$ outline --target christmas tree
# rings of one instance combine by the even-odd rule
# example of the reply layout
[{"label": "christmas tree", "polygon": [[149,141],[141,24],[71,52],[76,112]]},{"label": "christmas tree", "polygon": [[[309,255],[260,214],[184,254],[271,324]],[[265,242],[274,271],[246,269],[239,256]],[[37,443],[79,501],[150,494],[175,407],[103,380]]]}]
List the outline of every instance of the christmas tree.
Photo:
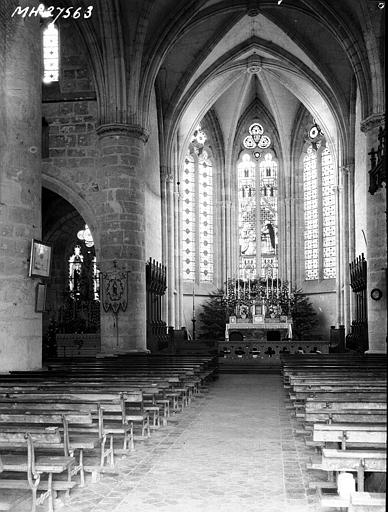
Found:
[{"label": "christmas tree", "polygon": [[316,313],[311,303],[307,297],[303,295],[302,290],[297,290],[293,292],[293,299],[291,303],[291,315],[293,322],[293,339],[306,339],[311,336],[314,327],[317,325],[318,321],[316,317]]},{"label": "christmas tree", "polygon": [[226,324],[229,318],[229,314],[227,317],[227,306],[224,295],[223,290],[218,290],[215,292],[211,293],[209,299],[202,306],[202,311],[199,315],[199,318],[202,324],[201,332],[199,337],[203,339],[224,339]]}]

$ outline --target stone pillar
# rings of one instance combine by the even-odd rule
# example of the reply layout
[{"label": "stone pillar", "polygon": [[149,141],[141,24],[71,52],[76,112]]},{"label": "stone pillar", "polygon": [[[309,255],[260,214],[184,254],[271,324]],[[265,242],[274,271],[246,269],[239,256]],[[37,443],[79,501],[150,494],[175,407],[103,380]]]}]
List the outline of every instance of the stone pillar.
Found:
[{"label": "stone pillar", "polygon": [[[386,280],[387,258],[386,207],[386,185],[373,194],[367,193],[367,283],[368,305],[368,323],[369,353],[386,353],[387,349],[387,285]],[[361,129],[366,135],[366,144],[367,152],[371,152],[372,146],[376,151],[378,144],[378,131],[380,126],[385,124],[385,116],[376,114],[371,116],[362,123]],[[371,292],[374,288],[382,291],[382,296],[380,300],[373,300],[371,297]],[[366,173],[370,170],[370,161],[368,157]]]},{"label": "stone pillar", "polygon": [[97,221],[101,244],[96,258],[102,272],[113,271],[115,262],[119,270],[128,271],[128,302],[126,311],[119,311],[117,324],[111,311],[105,312],[101,306],[101,352],[124,351],[146,351],[146,319],[145,246],[145,196],[143,174],[144,148],[148,136],[140,126],[123,124],[108,124],[97,127],[101,152],[100,185],[101,203],[96,205]]},{"label": "stone pillar", "polygon": [[175,236],[174,240],[175,280],[174,294],[175,304],[175,320],[174,324],[176,329],[180,328],[182,324],[181,306],[182,298],[182,292],[181,288],[182,278],[181,251],[181,233],[180,224],[181,220],[180,213],[180,200],[179,191],[174,191],[174,228]]},{"label": "stone pillar", "polygon": [[0,6],[0,69],[0,92],[1,96],[0,121],[0,303],[0,372],[15,370],[26,370],[40,368],[42,360],[42,314],[35,312],[35,289],[39,280],[28,277],[29,258],[32,238],[41,239],[41,90],[42,84],[41,69],[41,37],[39,17],[23,18],[19,16],[10,17],[16,6],[37,6],[36,2],[27,2],[23,0],[18,2],[6,2]]},{"label": "stone pillar", "polygon": [[346,334],[350,332],[351,320],[350,297],[351,292],[350,285],[350,281],[349,262],[353,260],[350,255],[350,231],[350,216],[349,203],[350,189],[349,185],[350,175],[350,168],[348,165],[340,168],[341,179],[343,190],[341,217],[341,224],[340,228],[342,251],[341,253],[342,257],[341,261],[342,271],[343,306],[343,324],[345,327],[345,332]]},{"label": "stone pillar", "polygon": [[175,269],[174,246],[174,218],[175,214],[174,207],[174,193],[173,189],[174,185],[174,179],[172,174],[168,174],[166,178],[167,220],[167,248],[168,252],[167,271],[167,276],[168,316],[168,326],[175,326]]},{"label": "stone pillar", "polygon": [[[161,214],[162,236],[162,262],[168,269],[168,247],[167,240],[168,242],[167,225],[167,187],[166,185],[167,169],[164,164],[161,168],[160,176],[161,192]],[[162,319],[168,326],[168,296],[167,291],[162,298]]]},{"label": "stone pillar", "polygon": [[336,295],[336,328],[343,324],[343,307],[342,284],[342,258],[343,254],[342,250],[341,229],[343,190],[342,183],[334,187],[336,211],[336,233],[338,234],[336,238],[336,281],[335,285]]},{"label": "stone pillar", "polygon": [[[355,212],[354,189],[354,164],[349,164],[348,183],[348,218],[349,216],[348,228],[349,259],[348,263],[354,260],[356,255],[355,252]],[[351,325],[354,318],[355,300],[355,295],[349,288],[349,304],[350,318],[349,320]],[[350,281],[349,264],[347,273],[349,286],[350,286]]]}]

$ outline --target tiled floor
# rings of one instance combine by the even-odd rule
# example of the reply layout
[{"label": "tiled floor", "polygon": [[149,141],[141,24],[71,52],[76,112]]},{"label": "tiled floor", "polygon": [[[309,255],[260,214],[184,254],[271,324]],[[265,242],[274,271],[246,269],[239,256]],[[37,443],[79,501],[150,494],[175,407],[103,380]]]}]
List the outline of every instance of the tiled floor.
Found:
[{"label": "tiled floor", "polygon": [[175,417],[169,426],[154,432],[150,441],[137,443],[136,452],[118,461],[119,476],[104,476],[98,484],[88,483],[86,488],[74,490],[69,501],[60,510],[64,512],[294,512],[311,512],[319,510],[314,493],[306,489],[308,476],[303,464],[309,457],[302,439],[294,437],[290,412],[284,408],[285,395],[278,375],[232,375],[221,375],[218,381],[210,385],[208,393],[194,401],[191,406]]}]

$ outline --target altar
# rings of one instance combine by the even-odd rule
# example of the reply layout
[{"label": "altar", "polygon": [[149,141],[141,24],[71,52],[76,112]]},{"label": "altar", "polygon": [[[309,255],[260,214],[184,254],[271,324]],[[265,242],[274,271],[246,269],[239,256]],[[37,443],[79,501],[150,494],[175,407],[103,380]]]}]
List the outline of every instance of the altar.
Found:
[{"label": "altar", "polygon": [[[290,340],[292,339],[292,321],[287,319],[282,321],[278,319],[270,319],[260,322],[255,322],[247,320],[243,321],[234,321],[226,324],[225,335],[225,341],[249,341],[260,342]],[[236,319],[239,320],[245,320],[243,319]]]}]

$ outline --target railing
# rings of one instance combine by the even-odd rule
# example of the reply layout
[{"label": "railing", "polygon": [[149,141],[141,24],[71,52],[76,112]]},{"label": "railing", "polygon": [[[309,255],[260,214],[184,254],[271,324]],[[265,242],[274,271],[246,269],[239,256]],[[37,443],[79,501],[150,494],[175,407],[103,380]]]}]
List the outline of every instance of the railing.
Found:
[{"label": "railing", "polygon": [[293,341],[289,340],[279,341],[248,341],[244,340],[235,342],[221,341],[218,342],[219,360],[220,364],[225,363],[229,363],[238,364],[242,363],[261,364],[272,364],[276,365],[280,364],[280,358],[282,354],[315,353],[321,353],[325,354],[329,353],[330,342],[321,340],[313,341]]}]

